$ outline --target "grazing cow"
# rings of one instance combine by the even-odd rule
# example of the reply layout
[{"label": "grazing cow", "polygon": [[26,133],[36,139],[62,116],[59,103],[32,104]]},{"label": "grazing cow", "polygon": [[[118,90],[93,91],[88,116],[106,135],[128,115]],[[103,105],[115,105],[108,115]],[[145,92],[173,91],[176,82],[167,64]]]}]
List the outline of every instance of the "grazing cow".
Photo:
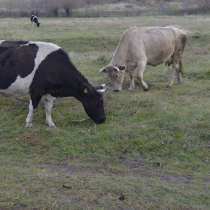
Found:
[{"label": "grazing cow", "polygon": [[32,23],[35,23],[38,28],[40,26],[40,22],[39,21],[38,16],[32,14],[30,19]]},{"label": "grazing cow", "polygon": [[186,32],[176,27],[172,26],[167,27],[133,27],[127,30],[123,35],[114,53],[110,64],[100,70],[102,72],[107,73],[112,85],[113,90],[118,91],[122,89],[123,82],[124,80],[125,72],[129,73],[130,78],[131,80],[129,89],[131,90],[135,89],[135,78],[137,78],[145,91],[149,89],[148,85],[143,78],[143,74],[147,65],[155,66],[164,63],[170,67],[168,68],[172,68],[172,76],[168,85],[170,87],[174,84],[175,75],[181,84],[182,76],[182,57],[186,42],[187,39]]},{"label": "grazing cow", "polygon": [[64,97],[73,96],[81,102],[86,112],[93,121],[98,124],[105,121],[105,116],[103,104],[103,99],[101,93],[105,91],[105,87],[101,86],[96,88],[91,85],[88,81],[76,68],[71,62],[66,52],[58,46],[52,43],[43,42],[21,41],[0,41],[0,92],[9,95],[30,95],[29,111],[26,120],[26,127],[31,127],[34,109],[36,109],[41,99],[43,99],[46,115],[46,121],[49,127],[56,127],[51,116],[51,111],[53,106],[53,102],[56,97]]}]

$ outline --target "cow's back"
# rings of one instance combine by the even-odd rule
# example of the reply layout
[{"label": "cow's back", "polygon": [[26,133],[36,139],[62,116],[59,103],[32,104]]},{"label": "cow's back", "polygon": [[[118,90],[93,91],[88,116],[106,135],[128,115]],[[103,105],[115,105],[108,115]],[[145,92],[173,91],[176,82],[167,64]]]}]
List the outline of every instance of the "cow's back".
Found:
[{"label": "cow's back", "polygon": [[45,59],[48,55],[55,51],[61,48],[54,44],[42,42],[33,42],[21,41],[17,42],[13,41],[2,41],[0,44],[0,92],[10,94],[21,95],[25,95],[29,93],[30,87],[34,77],[39,66]]},{"label": "cow's back", "polygon": [[126,35],[128,36],[129,43],[128,56],[128,60],[139,60],[146,59],[147,63],[147,64],[154,65],[154,66],[165,62],[171,57],[174,51],[175,47],[175,35],[174,31],[169,28],[163,27],[142,27],[136,28],[138,27],[134,28],[130,29],[132,30],[128,30]]}]

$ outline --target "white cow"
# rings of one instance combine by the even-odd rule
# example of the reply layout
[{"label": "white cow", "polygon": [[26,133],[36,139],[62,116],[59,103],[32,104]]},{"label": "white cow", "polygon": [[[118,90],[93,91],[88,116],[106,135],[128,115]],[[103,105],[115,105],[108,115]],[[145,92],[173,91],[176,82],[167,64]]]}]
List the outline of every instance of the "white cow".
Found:
[{"label": "white cow", "polygon": [[142,86],[145,91],[149,89],[148,84],[144,81],[143,76],[146,66],[146,65],[150,65],[155,66],[164,63],[170,67],[168,68],[172,68],[172,76],[169,82],[168,86],[172,86],[176,76],[179,83],[181,83],[182,79],[182,57],[186,42],[187,38],[186,32],[176,27],[172,26],[168,26],[166,27],[133,27],[127,30],[123,35],[114,53],[110,64],[100,70],[100,72],[107,73],[112,85],[113,90],[118,91],[122,90],[122,87],[125,75],[125,72],[129,73],[131,81],[129,89],[131,90],[135,89],[135,77],[139,80]]}]

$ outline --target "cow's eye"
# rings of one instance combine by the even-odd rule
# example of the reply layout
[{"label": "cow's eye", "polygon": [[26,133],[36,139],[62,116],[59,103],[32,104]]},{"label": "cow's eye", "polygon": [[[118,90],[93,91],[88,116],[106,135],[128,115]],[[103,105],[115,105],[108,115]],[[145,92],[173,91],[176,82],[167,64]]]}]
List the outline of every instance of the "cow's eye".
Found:
[{"label": "cow's eye", "polygon": [[118,74],[114,74],[114,77],[117,78],[120,76]]},{"label": "cow's eye", "polygon": [[83,91],[84,94],[88,94],[88,89],[86,87]]}]

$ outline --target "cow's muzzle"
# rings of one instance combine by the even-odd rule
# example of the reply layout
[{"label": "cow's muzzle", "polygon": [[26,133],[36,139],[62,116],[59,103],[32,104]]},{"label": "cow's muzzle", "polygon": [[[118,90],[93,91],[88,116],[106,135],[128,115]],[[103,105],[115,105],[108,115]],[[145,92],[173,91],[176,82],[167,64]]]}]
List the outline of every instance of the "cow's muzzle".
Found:
[{"label": "cow's muzzle", "polygon": [[101,117],[96,120],[95,121],[96,124],[101,124],[105,122],[106,121],[106,117],[104,116],[105,117]]}]

